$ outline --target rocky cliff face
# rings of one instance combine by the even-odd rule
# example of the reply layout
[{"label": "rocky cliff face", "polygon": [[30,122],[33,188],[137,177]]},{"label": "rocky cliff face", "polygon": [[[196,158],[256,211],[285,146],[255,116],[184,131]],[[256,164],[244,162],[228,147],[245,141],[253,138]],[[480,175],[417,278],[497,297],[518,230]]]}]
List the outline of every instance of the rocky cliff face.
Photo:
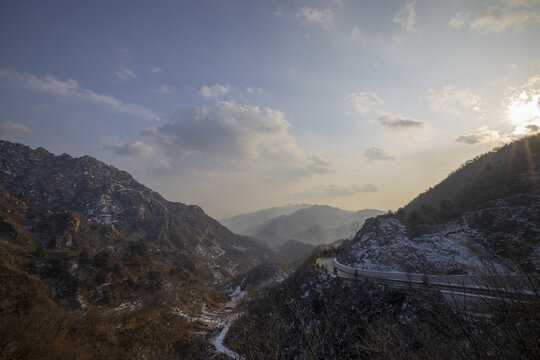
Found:
[{"label": "rocky cliff face", "polygon": [[[69,233],[59,237],[56,228],[68,226],[69,222],[100,225],[103,232],[123,235],[128,245],[114,241],[108,244],[109,250],[121,254],[128,251],[129,243],[140,241],[156,245],[159,249],[178,252],[183,258],[189,258],[199,274],[218,280],[228,278],[261,262],[267,256],[265,247],[247,237],[237,236],[210,217],[199,206],[167,201],[162,196],[139,183],[129,174],[88,156],[74,158],[66,154],[55,156],[43,148],[33,149],[23,145],[0,141],[0,184],[5,190],[3,197],[8,194],[49,217],[45,222],[43,215],[36,216],[50,227],[55,227],[45,235],[46,230],[37,235],[38,243],[47,248],[64,248],[78,251],[83,248],[95,252],[99,251],[96,241],[100,238],[84,236],[79,237]],[[26,215],[22,215],[24,225],[29,221]],[[32,230],[36,227],[28,225]]]}]

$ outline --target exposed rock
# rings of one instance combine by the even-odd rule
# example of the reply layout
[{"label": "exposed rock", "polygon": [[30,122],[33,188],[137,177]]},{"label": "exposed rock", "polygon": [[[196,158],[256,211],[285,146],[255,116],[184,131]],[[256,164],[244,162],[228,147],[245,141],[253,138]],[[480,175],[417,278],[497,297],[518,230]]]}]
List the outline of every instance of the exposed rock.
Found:
[{"label": "exposed rock", "polygon": [[[129,174],[88,156],[74,158],[66,154],[55,156],[41,147],[35,150],[23,145],[0,140],[0,184],[15,198],[36,209],[33,214],[28,213],[22,214],[24,226],[36,236],[38,243],[47,248],[66,248],[77,249],[82,246],[82,242],[90,243],[96,241],[112,246],[121,233],[129,241],[135,242],[141,240],[174,251],[178,251],[185,257],[189,257],[201,273],[209,277],[218,272],[224,274],[235,274],[246,270],[262,261],[268,255],[265,247],[247,237],[235,235],[215,220],[205,214],[199,206],[167,201],[162,196],[139,183]],[[88,229],[90,223],[86,219],[101,225],[98,238],[88,238],[80,228],[83,222]],[[2,231],[9,231],[8,225],[2,225]],[[211,255],[201,257],[201,251]],[[233,268],[230,264],[230,260],[237,265]]]}]

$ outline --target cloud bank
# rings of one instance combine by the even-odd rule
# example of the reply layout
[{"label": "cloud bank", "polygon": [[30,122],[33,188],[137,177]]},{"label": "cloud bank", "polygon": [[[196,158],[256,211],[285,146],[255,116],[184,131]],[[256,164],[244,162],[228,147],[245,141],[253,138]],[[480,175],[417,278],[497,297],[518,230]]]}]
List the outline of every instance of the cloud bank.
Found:
[{"label": "cloud bank", "polygon": [[277,177],[288,180],[295,180],[317,174],[332,172],[332,164],[318,155],[308,155],[300,148],[293,137],[288,132],[289,124],[281,111],[249,105],[239,105],[233,102],[219,101],[212,106],[181,108],[158,125],[143,131],[142,135],[148,138],[150,150],[137,143],[113,146],[107,146],[107,150],[111,150],[118,154],[134,156],[155,152],[156,156],[164,158],[176,169],[209,173],[232,172],[240,173],[253,172],[269,177]]},{"label": "cloud bank", "polygon": [[29,91],[47,93],[55,95],[70,101],[90,103],[97,105],[114,112],[126,114],[147,120],[153,120],[159,118],[156,114],[150,110],[137,104],[129,103],[125,103],[114,97],[109,95],[99,94],[89,89],[82,88],[78,82],[72,79],[65,81],[58,80],[52,75],[47,75],[42,78],[26,73],[21,73],[12,68],[4,68],[0,70],[0,80],[5,86],[23,89]]}]

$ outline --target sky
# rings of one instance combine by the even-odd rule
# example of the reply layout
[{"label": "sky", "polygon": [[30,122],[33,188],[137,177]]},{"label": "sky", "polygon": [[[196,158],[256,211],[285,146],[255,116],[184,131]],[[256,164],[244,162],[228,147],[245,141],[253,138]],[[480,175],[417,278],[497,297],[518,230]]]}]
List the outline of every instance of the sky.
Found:
[{"label": "sky", "polygon": [[540,0],[421,0],[413,1],[313,0],[269,1],[265,0],[129,1],[19,1],[0,1],[0,138],[36,147],[41,146],[56,154],[89,155],[131,173],[136,179],[171,200],[200,205],[209,215],[220,218],[290,203],[326,204],[352,210],[370,208],[395,210],[440,181],[462,163],[497,146],[540,129]]}]

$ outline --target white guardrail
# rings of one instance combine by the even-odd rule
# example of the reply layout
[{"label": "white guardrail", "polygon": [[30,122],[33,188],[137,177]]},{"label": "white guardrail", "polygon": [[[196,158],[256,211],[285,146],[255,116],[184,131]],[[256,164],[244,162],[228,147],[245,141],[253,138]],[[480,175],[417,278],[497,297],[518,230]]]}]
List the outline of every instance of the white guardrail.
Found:
[{"label": "white guardrail", "polygon": [[486,275],[438,275],[414,273],[390,272],[367,270],[344,265],[333,259],[332,264],[336,269],[354,278],[363,278],[377,280],[383,282],[411,284],[421,284],[437,286],[448,288],[475,290],[500,290],[506,292],[519,293],[532,295],[536,292],[523,289],[535,289],[540,282],[540,276],[537,274],[521,274],[499,275],[490,276]]}]

